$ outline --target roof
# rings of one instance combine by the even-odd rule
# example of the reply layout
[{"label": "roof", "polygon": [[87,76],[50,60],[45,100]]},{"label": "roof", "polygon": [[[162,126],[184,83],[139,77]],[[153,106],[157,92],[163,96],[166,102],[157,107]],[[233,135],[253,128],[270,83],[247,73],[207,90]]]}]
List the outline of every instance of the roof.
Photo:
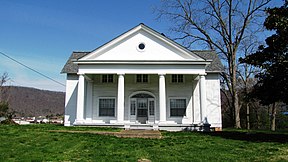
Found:
[{"label": "roof", "polygon": [[[219,58],[215,52],[216,51],[208,50],[193,50],[192,52],[196,54],[206,60],[212,60],[212,62],[207,66],[206,67],[206,72],[223,72],[224,70],[224,68]],[[85,56],[91,52],[76,52],[74,51],[71,55],[66,63],[63,68],[61,72],[62,73],[72,74],[76,74],[78,71],[78,65],[74,63],[73,62]]]},{"label": "roof", "polygon": [[73,63],[73,61],[76,61],[82,57],[83,57],[90,53],[91,52],[77,52],[73,51],[73,52],[69,58],[61,71],[61,73],[74,74],[78,72],[78,65]]},{"label": "roof", "polygon": [[[153,29],[148,27],[141,23],[140,26],[141,26],[153,31],[154,32],[158,35],[161,35],[161,37],[165,37],[166,39],[167,40],[171,42],[175,45],[185,50],[190,52],[191,55],[194,54],[199,57],[204,59],[204,60],[208,61],[212,60],[211,65],[210,63],[207,67],[206,65],[206,72],[222,72],[224,69],[222,64],[219,58],[215,52],[216,51],[206,50],[195,50],[191,51],[186,48],[183,46],[172,40],[167,37],[163,36],[163,34],[161,34]],[[90,52],[73,52],[68,60],[64,66],[61,72],[61,73],[74,74],[78,72],[78,65],[72,62],[75,62],[93,52],[98,49],[104,46],[105,44],[101,46]],[[128,32],[128,31],[113,39],[111,40],[114,40],[126,33]],[[129,30],[129,31],[137,27],[137,26],[133,28]]]},{"label": "roof", "polygon": [[215,51],[211,50],[192,50],[192,52],[205,59],[206,60],[212,60],[212,62],[207,66],[206,67],[206,72],[222,72],[224,71],[224,67],[222,63],[221,62],[220,58],[218,56]]}]

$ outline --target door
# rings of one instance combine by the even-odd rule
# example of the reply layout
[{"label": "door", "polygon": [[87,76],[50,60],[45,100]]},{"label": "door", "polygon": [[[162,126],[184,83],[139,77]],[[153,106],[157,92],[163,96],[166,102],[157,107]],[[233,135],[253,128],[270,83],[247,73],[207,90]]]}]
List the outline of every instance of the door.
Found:
[{"label": "door", "polygon": [[137,120],[142,124],[146,124],[148,119],[148,99],[146,98],[137,98]]}]

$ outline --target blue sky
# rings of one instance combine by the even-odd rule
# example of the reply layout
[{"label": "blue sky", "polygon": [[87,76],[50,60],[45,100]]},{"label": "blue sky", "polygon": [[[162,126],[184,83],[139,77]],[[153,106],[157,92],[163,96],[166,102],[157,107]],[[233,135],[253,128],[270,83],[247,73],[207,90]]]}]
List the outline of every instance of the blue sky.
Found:
[{"label": "blue sky", "polygon": [[[69,0],[0,0],[0,51],[42,73],[64,84],[65,84],[65,75],[60,73],[63,66],[73,51],[90,51],[105,43],[142,22],[159,32],[164,33],[169,36],[173,37],[168,29],[171,24],[169,25],[167,21],[160,21],[156,20],[156,14],[153,13],[153,8],[160,6],[160,0]],[[34,72],[27,69],[1,55],[0,56],[0,76],[3,72],[7,72],[12,80],[10,84],[17,86],[23,86],[58,91],[65,91],[65,87],[51,81]],[[280,4],[283,2],[279,0]]]},{"label": "blue sky", "polygon": [[[160,5],[160,1],[156,0],[124,0],[126,1],[112,0],[99,1],[91,0],[0,0],[0,20],[1,24],[0,31],[0,51],[5,53],[11,57],[39,71],[60,82],[65,84],[65,75],[59,73],[72,51],[90,51],[94,49],[142,22],[160,32],[168,32],[168,25],[155,20],[156,15],[153,12],[153,8]],[[10,84],[18,86],[23,86],[60,91],[65,91],[65,87],[55,83],[43,77],[0,55],[0,74],[7,72],[12,80]]]}]

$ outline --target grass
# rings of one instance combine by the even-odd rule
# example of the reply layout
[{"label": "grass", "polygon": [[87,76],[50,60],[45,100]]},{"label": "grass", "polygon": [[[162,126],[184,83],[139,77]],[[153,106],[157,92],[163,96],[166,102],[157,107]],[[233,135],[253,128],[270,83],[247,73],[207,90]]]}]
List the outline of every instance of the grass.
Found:
[{"label": "grass", "polygon": [[[159,139],[120,138],[112,136],[84,133],[52,132],[48,130],[67,130],[100,131],[119,131],[119,129],[105,128],[81,127],[67,127],[52,125],[26,125],[24,126],[0,125],[0,161],[135,161],[142,159],[148,159],[152,161],[288,161],[288,135],[283,133],[279,134],[264,132],[260,132],[261,138],[257,138],[258,132],[248,132],[227,131],[211,133],[187,132],[162,132],[163,138]],[[278,134],[283,140],[265,140],[265,138],[278,138]]]}]

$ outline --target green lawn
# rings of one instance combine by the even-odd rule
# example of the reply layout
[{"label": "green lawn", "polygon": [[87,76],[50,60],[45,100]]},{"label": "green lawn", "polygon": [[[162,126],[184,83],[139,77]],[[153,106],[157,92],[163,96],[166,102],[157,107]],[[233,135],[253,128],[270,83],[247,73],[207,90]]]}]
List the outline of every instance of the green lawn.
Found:
[{"label": "green lawn", "polygon": [[[164,138],[160,139],[117,138],[113,136],[99,135],[95,134],[83,133],[52,132],[48,130],[81,130],[118,131],[114,129],[99,128],[67,127],[52,125],[32,125],[20,126],[0,125],[0,161],[135,161],[144,158],[153,161],[233,161],[288,161],[288,134],[280,134],[260,133],[258,138],[258,133],[252,133],[227,131],[214,133],[184,132],[162,132]],[[279,136],[282,140],[277,139]]]}]

